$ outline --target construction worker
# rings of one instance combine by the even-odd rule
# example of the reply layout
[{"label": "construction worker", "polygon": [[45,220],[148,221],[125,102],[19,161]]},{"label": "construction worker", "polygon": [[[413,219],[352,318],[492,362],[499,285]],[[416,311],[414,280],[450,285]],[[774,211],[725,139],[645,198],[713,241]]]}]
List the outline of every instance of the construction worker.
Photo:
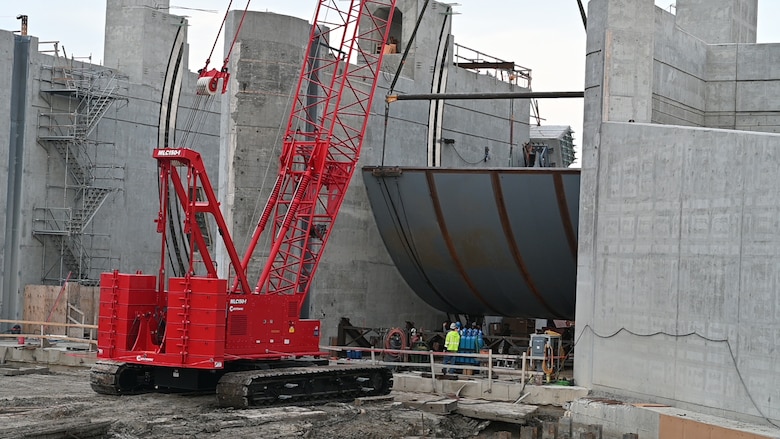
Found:
[{"label": "construction worker", "polygon": [[[450,330],[447,334],[445,340],[445,351],[449,353],[454,353],[458,352],[460,341],[460,335],[456,323],[451,323]],[[454,365],[456,356],[451,355],[446,355],[444,358],[444,365],[449,364]],[[455,369],[451,368],[448,370],[445,366],[444,374],[451,373],[455,374]]]},{"label": "construction worker", "polygon": [[11,329],[4,331],[4,333],[9,334],[21,334],[22,331],[20,330],[22,329],[20,325],[16,324]]}]

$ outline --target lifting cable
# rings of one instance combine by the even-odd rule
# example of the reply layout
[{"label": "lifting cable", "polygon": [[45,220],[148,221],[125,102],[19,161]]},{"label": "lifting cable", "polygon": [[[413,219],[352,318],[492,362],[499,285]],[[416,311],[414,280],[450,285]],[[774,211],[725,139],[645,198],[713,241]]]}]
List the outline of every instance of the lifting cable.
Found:
[{"label": "lifting cable", "polygon": [[[412,44],[415,39],[416,35],[421,24],[422,19],[430,1],[431,0],[426,0],[421,9],[412,33],[407,43],[395,74],[387,92],[387,96],[391,95],[400,77],[407,58],[409,54]],[[389,103],[387,99],[385,101],[384,124],[384,128],[382,145],[381,166],[384,167],[385,152],[387,137],[387,132],[389,117]]]},{"label": "lifting cable", "polygon": [[[227,19],[230,8],[232,5],[233,0],[230,0],[224,16],[219,29],[216,36],[208,57],[205,63],[205,65],[202,71],[207,71],[214,51]],[[242,19],[243,22],[243,16]],[[232,50],[232,45],[231,48]]]},{"label": "lifting cable", "polygon": [[187,147],[187,144],[194,145],[200,133],[194,133],[193,139],[189,139],[194,127],[202,126],[214,100],[213,96],[218,93],[225,94],[229,79],[228,66],[233,49],[236,43],[252,0],[248,0],[245,7],[220,70],[208,69],[214,51],[224,28],[233,0],[230,0],[229,4],[218,31],[208,57],[203,68],[198,71],[199,75],[196,88],[196,97],[189,115],[184,125],[182,142],[180,142],[182,147]]},{"label": "lifting cable", "polygon": [[[177,203],[172,203],[169,197],[168,214],[168,227],[171,233],[166,240],[166,246],[168,250],[168,258],[174,276],[183,276],[188,270],[185,266],[185,262],[190,265],[189,249],[193,244],[187,242],[181,229],[183,211]],[[184,122],[181,136],[176,147],[183,148],[194,147],[200,132],[193,133],[193,127],[201,127],[204,123],[214,100],[213,93],[202,93],[198,89],[192,106]],[[214,71],[222,82],[222,94],[226,90],[228,78],[227,68],[232,51],[235,45],[249,7],[251,0],[247,0],[241,19],[233,37],[228,53],[219,72]],[[203,68],[198,71],[199,80],[209,73],[208,68],[215,49],[226,23],[233,1],[230,0],[205,64]],[[194,198],[200,194],[192,194]],[[174,211],[176,217],[174,221]]]}]

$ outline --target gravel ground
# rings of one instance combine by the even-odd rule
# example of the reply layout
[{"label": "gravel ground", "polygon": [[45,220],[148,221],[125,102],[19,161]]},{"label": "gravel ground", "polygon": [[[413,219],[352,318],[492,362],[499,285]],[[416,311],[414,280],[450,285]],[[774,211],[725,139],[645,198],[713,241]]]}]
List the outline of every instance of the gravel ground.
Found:
[{"label": "gravel ground", "polygon": [[454,414],[439,416],[404,407],[399,401],[410,398],[410,394],[392,393],[396,400],[359,406],[342,403],[329,403],[321,405],[238,410],[217,407],[214,395],[150,394],[119,397],[95,394],[89,386],[89,369],[79,368],[16,376],[0,376],[0,438],[42,437],[55,430],[66,430],[51,437],[136,439],[141,438],[352,438],[356,439],[421,437],[454,438],[476,437],[485,439],[499,437],[499,431],[513,431],[512,437],[519,437],[519,426],[493,424]]}]

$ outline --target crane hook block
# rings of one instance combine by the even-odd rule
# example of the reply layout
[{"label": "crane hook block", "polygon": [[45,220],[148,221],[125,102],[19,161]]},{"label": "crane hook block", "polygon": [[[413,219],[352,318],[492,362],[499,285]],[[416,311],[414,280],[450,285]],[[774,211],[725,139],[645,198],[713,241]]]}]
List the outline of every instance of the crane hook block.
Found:
[{"label": "crane hook block", "polygon": [[208,71],[202,71],[197,81],[196,90],[196,95],[213,95],[219,92],[223,94],[227,91],[228,80],[230,75],[227,71],[219,71],[215,69],[212,69]]}]

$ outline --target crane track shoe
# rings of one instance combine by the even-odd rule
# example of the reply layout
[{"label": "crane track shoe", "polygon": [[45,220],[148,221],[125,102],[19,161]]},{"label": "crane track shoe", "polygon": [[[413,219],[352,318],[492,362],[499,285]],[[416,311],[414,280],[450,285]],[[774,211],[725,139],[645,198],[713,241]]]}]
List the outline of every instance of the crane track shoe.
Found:
[{"label": "crane track shoe", "polygon": [[331,365],[321,366],[260,370],[229,373],[221,378],[217,386],[217,398],[219,406],[240,408],[263,406],[289,405],[299,403],[338,401],[347,400],[362,396],[388,395],[392,387],[393,377],[391,370],[383,366],[357,365]]}]

